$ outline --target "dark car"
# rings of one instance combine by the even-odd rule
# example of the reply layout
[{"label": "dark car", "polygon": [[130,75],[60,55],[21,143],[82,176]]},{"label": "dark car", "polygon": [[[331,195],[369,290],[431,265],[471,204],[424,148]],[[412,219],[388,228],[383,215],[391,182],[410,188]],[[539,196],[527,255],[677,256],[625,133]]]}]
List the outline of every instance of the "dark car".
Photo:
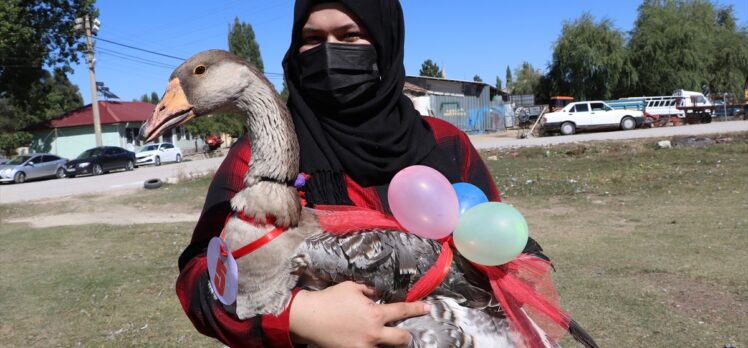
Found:
[{"label": "dark car", "polygon": [[714,102],[715,107],[714,112],[711,116],[715,117],[735,116],[741,113],[741,109],[739,106],[735,105],[729,106],[725,106],[724,102],[720,100]]},{"label": "dark car", "polygon": [[87,174],[99,175],[114,170],[122,169],[129,171],[133,170],[136,160],[135,153],[119,147],[105,146],[89,149],[80,154],[77,158],[68,162],[65,168],[67,177],[75,177],[76,175]]}]

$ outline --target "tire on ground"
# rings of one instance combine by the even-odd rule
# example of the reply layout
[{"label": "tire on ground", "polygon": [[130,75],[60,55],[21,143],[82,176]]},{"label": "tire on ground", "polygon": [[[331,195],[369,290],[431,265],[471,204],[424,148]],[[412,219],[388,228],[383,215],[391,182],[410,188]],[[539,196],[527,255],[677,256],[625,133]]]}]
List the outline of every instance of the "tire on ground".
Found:
[{"label": "tire on ground", "polygon": [[143,186],[144,186],[145,189],[156,189],[160,188],[163,184],[163,183],[164,182],[159,179],[149,179],[145,181]]}]

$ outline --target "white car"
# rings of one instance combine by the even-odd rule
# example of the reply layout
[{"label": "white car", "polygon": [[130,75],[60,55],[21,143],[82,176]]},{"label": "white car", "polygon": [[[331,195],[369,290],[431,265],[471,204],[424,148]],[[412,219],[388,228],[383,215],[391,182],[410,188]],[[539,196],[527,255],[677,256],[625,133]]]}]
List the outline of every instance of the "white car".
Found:
[{"label": "white car", "polygon": [[571,103],[567,105],[562,109],[558,111],[545,114],[541,120],[541,129],[545,132],[549,132],[560,131],[561,134],[566,135],[574,134],[577,130],[592,129],[617,129],[630,130],[640,126],[645,122],[645,117],[642,111],[633,110],[615,109],[602,101],[585,101]]},{"label": "white car", "polygon": [[161,165],[162,162],[182,162],[183,156],[181,149],[170,143],[156,143],[154,144],[148,144],[143,146],[136,154],[136,165],[140,165],[153,164],[157,166]]}]

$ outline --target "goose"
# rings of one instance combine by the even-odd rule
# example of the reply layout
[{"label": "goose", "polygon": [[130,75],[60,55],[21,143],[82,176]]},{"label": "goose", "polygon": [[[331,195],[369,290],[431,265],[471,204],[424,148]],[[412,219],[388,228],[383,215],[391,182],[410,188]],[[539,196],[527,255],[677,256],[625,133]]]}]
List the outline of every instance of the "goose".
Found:
[{"label": "goose", "polygon": [[[141,136],[147,142],[194,118],[219,112],[244,115],[252,153],[243,189],[232,198],[231,205],[235,213],[227,219],[223,235],[227,249],[234,251],[259,239],[281,226],[286,229],[263,246],[236,260],[239,275],[235,311],[238,318],[244,319],[263,314],[280,314],[290,302],[295,287],[317,290],[348,280],[359,282],[374,288],[377,302],[403,301],[414,284],[438,260],[443,244],[394,229],[371,228],[344,234],[327,233],[320,222],[323,217],[312,209],[302,207],[297,189],[291,183],[298,177],[299,159],[298,144],[289,112],[279,95],[260,71],[244,60],[222,50],[207,50],[190,57],[174,70],[170,77],[166,92],[151,116],[141,128]],[[407,319],[394,324],[409,331],[413,338],[410,347],[505,347],[528,346],[511,326],[485,275],[456,252],[448,272],[438,287],[421,300],[431,305],[431,312],[425,316]],[[572,335],[586,347],[596,347],[595,342],[571,319],[567,324]],[[553,347],[558,344],[529,319],[535,334],[542,343],[528,345]]]}]

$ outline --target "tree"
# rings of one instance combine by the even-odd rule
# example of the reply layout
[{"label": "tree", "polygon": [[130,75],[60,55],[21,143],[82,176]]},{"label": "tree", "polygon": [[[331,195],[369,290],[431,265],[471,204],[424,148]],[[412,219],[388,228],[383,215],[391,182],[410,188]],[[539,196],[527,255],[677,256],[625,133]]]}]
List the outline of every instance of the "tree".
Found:
[{"label": "tree", "polygon": [[748,35],[745,28],[736,27],[732,8],[720,6],[708,1],[692,0],[645,0],[639,8],[638,14],[628,47],[629,57],[634,70],[638,72],[638,78],[631,95],[653,95],[670,94],[676,89],[701,90],[702,85],[707,85],[710,90],[724,92],[739,92],[743,80],[748,74]]},{"label": "tree", "polygon": [[418,75],[428,77],[443,78],[444,74],[441,68],[435,63],[430,59],[426,59],[422,65]]},{"label": "tree", "polygon": [[497,75],[496,80],[496,84],[495,86],[497,90],[501,91],[502,89],[502,81]]},{"label": "tree", "polygon": [[623,33],[614,27],[610,19],[603,19],[596,22],[590,13],[584,13],[577,19],[571,22],[564,22],[561,34],[554,45],[553,56],[546,82],[540,84],[544,88],[552,90],[539,93],[546,95],[569,95],[581,100],[592,99],[607,99],[612,98],[616,91],[624,90],[633,84],[636,79],[636,72],[632,68],[627,58]]},{"label": "tree", "polygon": [[74,32],[74,19],[85,14],[96,15],[92,0],[70,0],[20,1],[0,1],[0,112],[0,134],[2,134],[2,147],[4,151],[20,146],[27,146],[30,141],[30,134],[19,131],[32,124],[44,121],[82,103],[77,87],[70,84],[65,75],[69,72],[71,62],[77,62],[82,47],[79,34]]},{"label": "tree", "polygon": [[26,127],[40,123],[82,106],[83,100],[78,87],[69,81],[64,68],[58,68],[51,74],[43,69],[41,73],[41,78],[34,82],[26,93],[28,100],[20,101],[11,96],[0,97],[0,145],[0,149],[6,153],[17,147],[29,146],[32,138],[30,133],[22,131]]},{"label": "tree", "polygon": [[473,81],[476,82],[484,82],[479,75],[476,74],[473,78]]},{"label": "tree", "polygon": [[512,90],[513,85],[512,74],[510,67],[507,65],[505,77],[506,87],[509,92],[513,91]]},{"label": "tree", "polygon": [[523,62],[521,66],[516,70],[516,80],[513,84],[513,89],[512,93],[516,95],[529,94],[533,94],[535,89],[537,86],[542,75],[543,74],[533,68],[531,64],[527,62]]},{"label": "tree", "polygon": [[280,91],[280,95],[284,102],[287,102],[289,97],[289,91],[286,82],[284,78],[283,84],[283,88],[281,92]]},{"label": "tree", "polygon": [[250,63],[254,65],[262,72],[264,72],[264,66],[260,52],[260,48],[255,38],[255,34],[251,24],[240,21],[236,16],[233,25],[229,28],[228,37],[228,41],[229,51],[233,54],[245,59]]},{"label": "tree", "polygon": [[150,95],[146,93],[142,95],[139,99],[135,99],[132,101],[138,101],[146,103],[154,104],[155,105],[159,103],[160,99],[157,93],[155,91],[150,93]]},{"label": "tree", "polygon": [[[238,17],[235,17],[234,23],[229,27],[228,38],[229,51],[234,54],[246,60],[257,67],[260,71],[264,71],[264,67],[260,52],[260,48],[255,38],[255,34],[251,24],[240,21]],[[185,124],[185,128],[192,134],[200,136],[206,136],[212,134],[227,133],[234,137],[238,137],[245,133],[244,115],[221,114],[217,114],[210,117],[197,118]]]},{"label": "tree", "polygon": [[709,76],[709,86],[712,91],[720,92],[731,93],[735,96],[741,95],[741,86],[742,82],[748,75],[748,29],[737,27],[732,7],[721,8],[717,12],[717,32],[713,40],[714,45],[716,46],[709,69],[711,73]]}]

